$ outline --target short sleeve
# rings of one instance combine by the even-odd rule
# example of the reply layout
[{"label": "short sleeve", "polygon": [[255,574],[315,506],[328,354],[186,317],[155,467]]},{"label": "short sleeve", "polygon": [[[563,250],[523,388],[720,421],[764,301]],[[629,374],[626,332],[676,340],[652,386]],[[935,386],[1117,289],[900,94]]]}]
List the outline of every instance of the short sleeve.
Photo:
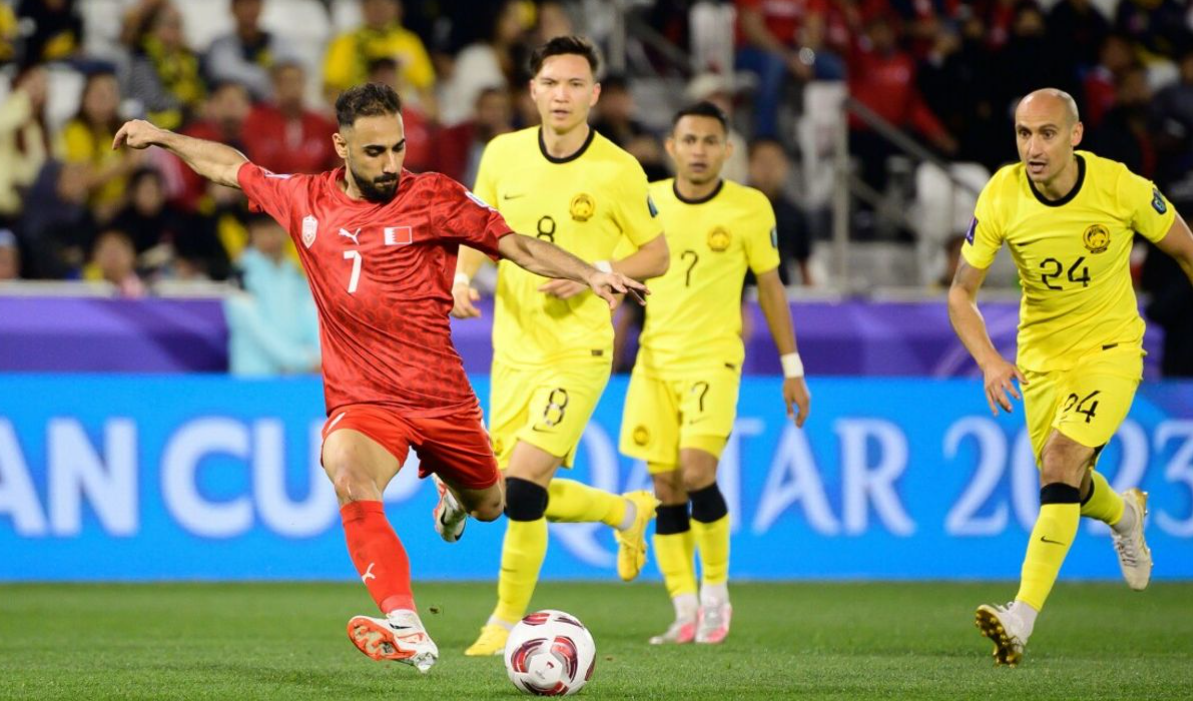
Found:
[{"label": "short sleeve", "polygon": [[644,170],[634,161],[626,165],[619,180],[622,184],[621,194],[616,203],[616,220],[624,235],[636,247],[642,246],[662,233],[662,227],[658,217],[658,211],[650,196],[648,183]]},{"label": "short sleeve", "polygon": [[250,162],[245,162],[239,169],[237,179],[249,202],[251,209],[267,213],[290,231],[290,219],[295,197],[306,178],[311,176],[275,174]]},{"label": "short sleeve", "polygon": [[435,228],[443,239],[453,241],[485,253],[496,260],[499,256],[498,243],[500,238],[513,232],[502,215],[462,185],[446,176],[438,175],[436,215],[440,219]]},{"label": "short sleeve", "polygon": [[967,263],[975,268],[986,269],[992,264],[1003,242],[1004,233],[996,215],[996,202],[995,192],[996,176],[983,189],[978,198],[973,216],[966,232],[961,254]]},{"label": "short sleeve", "polygon": [[777,224],[773,209],[768,200],[760,197],[760,202],[749,222],[749,229],[743,233],[743,244],[749,268],[756,276],[776,269],[780,263]]},{"label": "short sleeve", "polygon": [[1125,169],[1119,179],[1118,196],[1118,205],[1126,216],[1131,229],[1153,242],[1158,242],[1164,238],[1173,224],[1176,214],[1171,204],[1152,182]]}]

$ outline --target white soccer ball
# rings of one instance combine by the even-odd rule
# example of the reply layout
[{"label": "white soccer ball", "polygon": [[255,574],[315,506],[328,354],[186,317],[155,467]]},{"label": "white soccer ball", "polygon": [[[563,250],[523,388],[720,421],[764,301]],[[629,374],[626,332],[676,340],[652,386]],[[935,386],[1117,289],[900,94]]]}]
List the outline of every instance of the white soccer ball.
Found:
[{"label": "white soccer ball", "polygon": [[505,646],[504,657],[509,678],[518,689],[531,695],[554,696],[572,695],[582,689],[591,677],[595,666],[595,644],[590,633],[578,619],[564,612],[553,610],[542,610],[526,616],[513,628]]}]

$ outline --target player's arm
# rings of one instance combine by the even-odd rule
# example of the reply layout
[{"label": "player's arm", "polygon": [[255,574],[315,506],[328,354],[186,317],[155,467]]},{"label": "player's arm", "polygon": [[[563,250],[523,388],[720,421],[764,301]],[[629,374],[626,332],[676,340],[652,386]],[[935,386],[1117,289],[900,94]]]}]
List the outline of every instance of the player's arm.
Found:
[{"label": "player's arm", "polygon": [[606,300],[612,309],[618,301],[615,295],[635,291],[647,294],[645,285],[619,273],[601,271],[559,247],[534,237],[513,233],[500,238],[497,251],[504,258],[530,272],[547,277],[569,280],[585,284],[596,294]]},{"label": "player's arm", "polygon": [[[803,367],[799,357],[790,306],[777,268],[757,275],[759,303],[782,363],[784,375],[783,394],[789,416],[795,419],[797,426],[802,427],[807,419],[810,408],[810,393],[805,382]],[[798,408],[798,414],[793,410],[793,406]]]},{"label": "player's arm", "polygon": [[227,187],[240,188],[237,176],[239,169],[248,159],[239,151],[229,146],[215,142],[193,138],[160,128],[144,120],[130,120],[123,125],[114,137],[112,146],[114,150],[124,146],[139,150],[154,146],[163,148],[178,156],[193,170],[202,177]]},{"label": "player's arm", "polygon": [[[629,255],[616,261],[599,261],[593,264],[600,269],[608,269],[636,280],[642,281],[663,275],[669,267],[670,255],[664,235],[660,234]],[[568,299],[586,291],[587,287],[568,280],[554,279],[540,286],[538,291],[563,299]]]},{"label": "player's arm", "polygon": [[988,272],[988,268],[977,268],[972,266],[962,257],[948,295],[948,308],[950,320],[956,333],[983,372],[986,397],[993,415],[997,416],[999,406],[1009,413],[1013,410],[1007,392],[1016,399],[1022,398],[1011,380],[1017,378],[1022,385],[1028,383],[1018,367],[1004,359],[991,342],[984,320],[976,304],[977,294]]},{"label": "player's arm", "polygon": [[1178,212],[1166,236],[1156,243],[1158,248],[1176,260],[1189,279],[1193,284],[1193,233]]}]

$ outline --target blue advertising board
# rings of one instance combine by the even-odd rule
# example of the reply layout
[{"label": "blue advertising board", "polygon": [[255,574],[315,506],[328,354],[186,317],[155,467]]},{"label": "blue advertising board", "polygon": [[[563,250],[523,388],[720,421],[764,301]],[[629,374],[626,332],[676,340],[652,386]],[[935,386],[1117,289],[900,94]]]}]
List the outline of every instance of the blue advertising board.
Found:
[{"label": "blue advertising board", "polygon": [[[0,375],[0,580],[349,579],[355,576],[344,547],[336,500],[319,464],[322,392],[313,378],[249,381],[217,376],[75,376]],[[725,451],[719,477],[733,516],[732,574],[744,578],[1015,578],[1038,505],[1038,480],[1019,404],[1014,415],[991,418],[977,381],[914,379],[818,379],[811,382],[815,403],[809,423],[800,431],[785,417],[778,378],[747,377],[743,383],[736,430]],[[1101,458],[1101,467],[1117,489],[1140,484],[1151,493],[1148,539],[1155,555],[1157,579],[1193,578],[1193,383],[1145,383],[1128,418]],[[431,528],[434,491],[405,468],[386,493],[388,514],[409,552],[416,578],[489,579],[497,572],[503,523],[471,523],[461,543],[442,543]],[[617,454],[617,437],[627,380],[614,377],[585,435],[572,476],[610,490],[645,488],[650,482],[643,466]],[[544,578],[615,578],[615,545],[609,529],[599,524],[554,524]],[[1061,575],[1076,578],[1115,578],[1119,574],[1105,525],[1085,521]],[[487,377],[473,377],[479,396],[488,395]]]}]

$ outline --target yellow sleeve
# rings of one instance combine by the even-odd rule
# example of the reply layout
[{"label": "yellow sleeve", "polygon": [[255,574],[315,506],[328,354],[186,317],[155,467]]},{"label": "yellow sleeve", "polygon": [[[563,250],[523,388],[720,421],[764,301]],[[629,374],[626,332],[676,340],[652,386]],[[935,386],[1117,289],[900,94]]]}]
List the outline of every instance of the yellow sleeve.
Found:
[{"label": "yellow sleeve", "polygon": [[87,128],[78,122],[71,121],[63,129],[58,147],[62,160],[68,163],[91,163],[93,152],[92,144],[93,140]]},{"label": "yellow sleeve", "polygon": [[781,264],[777,244],[777,224],[773,209],[769,201],[759,196],[755,214],[751,219],[749,230],[745,232],[743,243],[749,268],[756,276],[775,269]]},{"label": "yellow sleeve", "polygon": [[405,61],[402,69],[409,84],[418,89],[422,90],[431,88],[435,81],[435,73],[429,56],[420,38],[412,32],[406,31],[402,38],[400,52],[409,60]]},{"label": "yellow sleeve", "polygon": [[1130,228],[1154,243],[1163,239],[1170,229],[1175,219],[1176,213],[1171,204],[1151,181],[1135,174],[1124,168],[1118,184],[1118,204],[1128,221]]},{"label": "yellow sleeve", "polygon": [[495,162],[499,160],[495,145],[498,141],[494,140],[488,143],[483,151],[476,175],[476,181],[472,188],[473,194],[494,208],[497,201],[497,191],[496,174],[500,166]]},{"label": "yellow sleeve", "polygon": [[999,179],[996,175],[983,189],[976,204],[974,214],[971,220],[961,252],[965,260],[975,268],[986,269],[992,264],[1002,244],[1005,235],[996,214],[998,204],[996,192]]},{"label": "yellow sleeve", "polygon": [[636,247],[640,247],[662,233],[662,227],[658,217],[658,211],[650,196],[647,178],[641,166],[635,160],[623,167],[623,175],[618,180],[623,185],[615,203],[615,219],[621,229],[624,236]]},{"label": "yellow sleeve", "polygon": [[326,53],[323,70],[324,84],[339,90],[345,90],[353,85],[353,68],[356,62],[353,49],[353,37],[349,34],[343,34],[333,40]]}]

